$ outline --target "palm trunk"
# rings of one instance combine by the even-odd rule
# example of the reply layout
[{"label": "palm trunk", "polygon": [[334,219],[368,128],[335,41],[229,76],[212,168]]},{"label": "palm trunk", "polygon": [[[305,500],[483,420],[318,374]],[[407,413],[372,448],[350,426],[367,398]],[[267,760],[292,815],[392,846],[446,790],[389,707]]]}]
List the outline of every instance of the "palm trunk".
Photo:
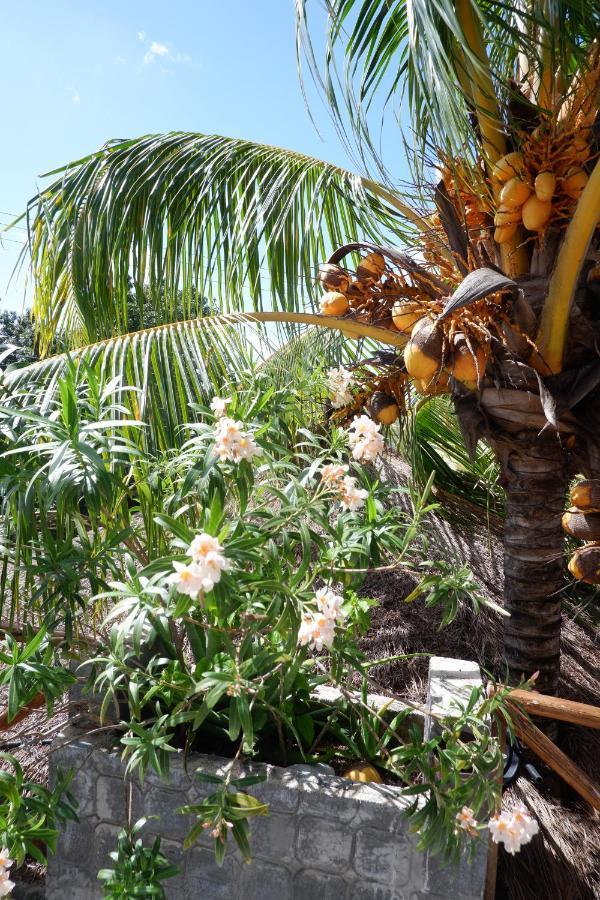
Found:
[{"label": "palm trunk", "polygon": [[568,477],[567,456],[555,433],[540,435],[530,431],[500,446],[506,494],[506,520],[504,541],[505,605],[511,617],[505,622],[504,652],[510,678],[513,683],[538,671],[537,690],[555,693],[559,674],[561,615],[560,590],[564,583],[563,570],[564,534],[561,527]]}]

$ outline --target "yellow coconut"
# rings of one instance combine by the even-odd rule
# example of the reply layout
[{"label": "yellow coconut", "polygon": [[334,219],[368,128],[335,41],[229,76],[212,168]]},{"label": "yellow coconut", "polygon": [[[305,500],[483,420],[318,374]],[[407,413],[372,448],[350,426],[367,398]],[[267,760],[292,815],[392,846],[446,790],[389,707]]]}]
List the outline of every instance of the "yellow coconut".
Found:
[{"label": "yellow coconut", "polygon": [[526,229],[530,231],[542,231],[546,225],[550,217],[552,210],[552,205],[550,201],[540,200],[536,194],[532,194],[522,207],[522,214],[523,224]]},{"label": "yellow coconut", "polygon": [[572,556],[568,564],[569,571],[577,579],[586,583],[600,585],[600,544],[596,543],[592,543],[579,548]]},{"label": "yellow coconut", "polygon": [[538,174],[534,183],[535,193],[539,201],[551,201],[556,188],[556,178],[553,172],[547,171]]},{"label": "yellow coconut", "polygon": [[414,386],[419,393],[428,396],[436,396],[448,392],[448,382],[449,376],[447,371],[443,370],[433,379],[412,379]]},{"label": "yellow coconut", "polygon": [[391,425],[399,418],[400,412],[398,405],[393,397],[381,391],[377,391],[372,396],[368,408],[369,415],[378,422],[385,425]]},{"label": "yellow coconut", "polygon": [[588,178],[587,174],[581,169],[572,169],[567,173],[567,177],[563,180],[562,187],[563,191],[571,198],[578,201],[580,195],[587,184]]},{"label": "yellow coconut", "polygon": [[350,277],[340,266],[332,264],[324,263],[319,268],[318,280],[326,291],[335,291],[345,293],[350,285]]},{"label": "yellow coconut", "polygon": [[424,313],[422,305],[414,301],[398,300],[394,305],[392,309],[392,320],[395,327],[401,332],[405,334],[410,334],[415,324],[423,317]]},{"label": "yellow coconut", "polygon": [[587,479],[579,482],[572,488],[570,495],[570,501],[573,506],[580,510],[587,512],[600,512],[600,479]]},{"label": "yellow coconut", "polygon": [[596,541],[600,541],[600,513],[596,512],[584,512],[575,507],[571,507],[562,515],[562,528],[569,534],[579,540]]},{"label": "yellow coconut", "polygon": [[531,186],[519,177],[513,177],[504,184],[500,194],[500,201],[502,206],[511,209],[521,207],[531,194]]},{"label": "yellow coconut", "polygon": [[485,371],[489,354],[488,348],[478,344],[472,340],[467,341],[464,335],[459,333],[454,337],[450,362],[447,368],[450,375],[471,390],[475,390],[483,378]]},{"label": "yellow coconut", "polygon": [[522,154],[516,151],[505,155],[498,160],[495,164],[492,171],[492,177],[498,181],[503,183],[520,174],[524,168],[524,163]]},{"label": "yellow coconut", "polygon": [[347,298],[343,293],[335,291],[329,291],[324,294],[320,303],[320,311],[322,315],[329,316],[342,316],[347,312],[349,304]]},{"label": "yellow coconut", "polygon": [[357,269],[357,276],[366,281],[376,281],[381,278],[385,270],[385,258],[379,253],[371,253],[362,260]]},{"label": "yellow coconut", "polygon": [[505,226],[519,223],[521,219],[521,212],[519,208],[512,209],[500,206],[497,211],[494,217],[494,225],[497,227],[503,227]]},{"label": "yellow coconut", "polygon": [[354,766],[342,774],[344,778],[352,781],[366,783],[371,782],[378,783],[382,783],[382,779],[378,771],[372,765],[365,763],[361,763]]},{"label": "yellow coconut", "polygon": [[517,223],[503,225],[495,228],[494,233],[494,239],[496,243],[501,244],[505,243],[513,237],[517,230]]},{"label": "yellow coconut", "polygon": [[440,328],[430,318],[425,317],[414,325],[410,338],[404,350],[404,361],[407,372],[412,378],[431,380],[441,369],[443,350],[443,335]]}]

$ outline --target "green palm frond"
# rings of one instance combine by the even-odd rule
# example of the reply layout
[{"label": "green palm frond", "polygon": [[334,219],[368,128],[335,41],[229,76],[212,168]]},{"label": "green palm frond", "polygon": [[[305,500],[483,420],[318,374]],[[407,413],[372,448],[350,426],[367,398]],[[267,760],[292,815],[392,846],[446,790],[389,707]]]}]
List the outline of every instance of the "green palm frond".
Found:
[{"label": "green palm frond", "polygon": [[[516,89],[526,82],[524,68],[529,68],[530,78],[543,76],[544,69],[554,77],[559,70],[566,84],[585,62],[587,50],[600,29],[600,8],[588,0],[541,0],[512,4],[493,0],[327,0],[326,49],[321,67],[311,40],[311,28],[307,16],[308,0],[296,0],[298,41],[304,51],[310,69],[321,86],[340,129],[378,160],[379,148],[369,136],[368,115],[378,104],[383,111],[390,104],[398,115],[403,98],[408,97],[413,131],[420,150],[431,145],[451,153],[464,155],[480,138],[469,117],[469,112],[483,113],[484,120],[493,118],[489,108],[499,96],[521,98]],[[480,39],[480,52],[475,51],[474,35]]]},{"label": "green palm frond", "polygon": [[270,309],[301,310],[314,299],[316,269],[337,245],[357,237],[401,241],[410,231],[400,214],[405,205],[381,186],[335,166],[295,152],[235,139],[186,133],[171,133],[106,144],[100,151],[50,174],[59,176],[29,203],[27,212],[35,290],[33,311],[44,352],[51,338],[61,335],[74,347],[127,332],[132,283],[137,304],[152,303],[159,321],[171,322],[182,307],[185,318],[196,315],[207,298],[223,312]]},{"label": "green palm frond", "polygon": [[210,399],[227,385],[238,381],[244,372],[254,369],[273,350],[264,336],[246,315],[212,316],[158,326],[98,342],[68,353],[64,353],[24,367],[5,371],[0,382],[1,393],[14,404],[33,396],[41,398],[41,410],[48,407],[71,360],[85,362],[110,379],[115,379],[129,395],[127,404],[139,420],[149,425],[149,444],[160,449],[177,446],[184,438],[182,426],[196,418],[195,405],[208,405]]}]

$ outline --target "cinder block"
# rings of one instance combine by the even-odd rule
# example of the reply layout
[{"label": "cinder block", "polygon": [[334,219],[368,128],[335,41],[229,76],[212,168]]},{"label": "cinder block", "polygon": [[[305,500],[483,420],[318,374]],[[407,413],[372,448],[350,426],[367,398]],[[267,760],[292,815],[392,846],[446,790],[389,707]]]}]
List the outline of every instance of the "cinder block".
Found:
[{"label": "cinder block", "polygon": [[354,832],[352,828],[333,818],[329,819],[305,815],[300,818],[297,836],[297,858],[302,861],[308,866],[322,869],[328,872],[337,873],[342,873],[348,869],[352,855],[354,836]]},{"label": "cinder block", "polygon": [[293,900],[344,900],[347,893],[347,884],[341,876],[336,876],[315,870],[303,869],[295,874],[293,885]]},{"label": "cinder block", "polygon": [[237,900],[289,900],[294,900],[294,895],[292,891],[292,880],[290,872],[286,867],[264,862],[260,860],[256,860],[249,865],[244,865],[242,870],[239,893],[235,895]]},{"label": "cinder block", "polygon": [[359,829],[356,838],[356,842],[354,858],[354,867],[357,874],[364,878],[396,888],[406,886],[410,879],[411,849],[403,835],[393,834],[369,827]]},{"label": "cinder block", "polygon": [[295,849],[296,818],[292,815],[273,812],[269,815],[264,817],[255,817],[250,820],[251,834],[251,847],[253,857],[259,857],[279,861],[288,861],[293,858]]}]

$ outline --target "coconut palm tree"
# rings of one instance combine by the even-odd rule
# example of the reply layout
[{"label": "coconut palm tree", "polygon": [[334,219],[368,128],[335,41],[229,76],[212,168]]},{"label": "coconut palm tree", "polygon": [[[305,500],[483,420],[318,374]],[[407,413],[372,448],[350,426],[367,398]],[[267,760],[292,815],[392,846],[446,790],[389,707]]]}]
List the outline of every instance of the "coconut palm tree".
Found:
[{"label": "coconut palm tree", "polygon": [[[563,547],[560,519],[569,480],[576,472],[597,473],[600,384],[599,267],[600,165],[598,161],[599,5],[589,0],[522,0],[514,5],[492,0],[328,0],[326,6],[327,50],[322,68],[311,44],[306,0],[296,0],[299,43],[328,99],[341,133],[358,152],[361,176],[295,152],[217,136],[178,133],[110,142],[97,152],[58,171],[27,209],[35,293],[33,308],[42,352],[57,335],[90,359],[141,386],[140,414],[164,430],[184,419],[189,402],[203,394],[207,372],[248,349],[235,335],[240,322],[269,322],[321,325],[350,337],[364,335],[398,349],[380,357],[381,370],[364,377],[359,396],[377,418],[409,396],[447,392],[452,397],[468,447],[485,440],[499,460],[506,496],[505,571],[506,628],[505,655],[513,679],[539,671],[538,687],[553,691],[558,677]],[[407,99],[414,136],[409,154],[415,182],[408,199],[396,186],[371,137],[368,121],[380,97],[387,109]],[[159,325],[130,336],[130,279],[140,304],[151,298]],[[63,362],[56,357],[13,376],[12,387],[43,378],[50,389]],[[219,305],[224,315],[199,318],[194,299],[202,294]],[[171,323],[178,296],[190,320]],[[323,286],[328,291],[319,313],[311,311]]]}]

